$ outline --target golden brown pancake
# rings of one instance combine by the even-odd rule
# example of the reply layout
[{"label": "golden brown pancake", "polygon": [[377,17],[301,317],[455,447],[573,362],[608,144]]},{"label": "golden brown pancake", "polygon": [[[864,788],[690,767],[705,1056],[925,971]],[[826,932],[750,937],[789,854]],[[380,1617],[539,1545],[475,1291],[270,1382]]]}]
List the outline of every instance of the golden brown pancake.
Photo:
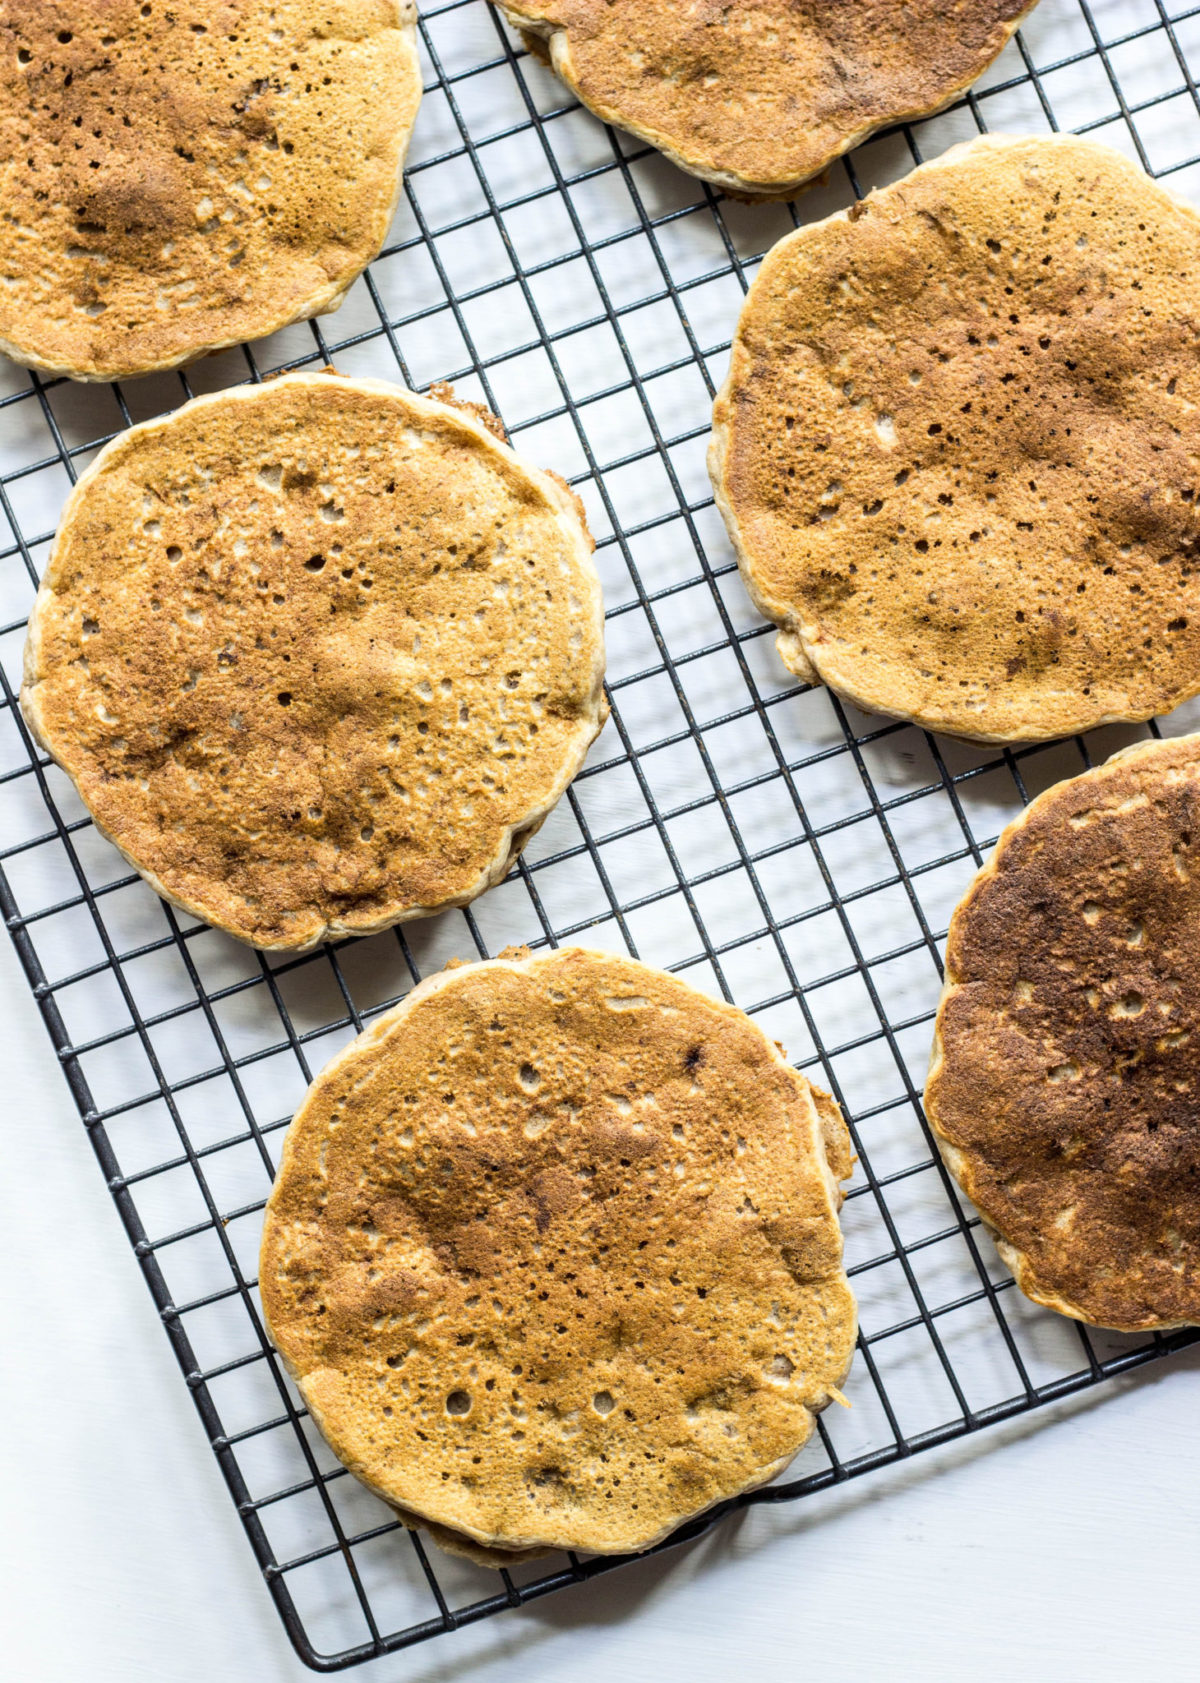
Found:
[{"label": "golden brown pancake", "polygon": [[301,373],[195,400],[171,416],[126,431],[104,449],[70,496],[30,623],[22,704],[35,736],[71,777],[99,826],[161,895],[241,939],[269,949],[305,949],[326,938],[367,933],[470,899],[501,878],[567,786],[604,721],[602,601],[581,508],[562,482],[525,464],[472,414],[376,381]]},{"label": "golden brown pancake", "polygon": [[1026,1295],[1067,1315],[1109,1327],[1138,1331],[1200,1322],[1200,737],[1137,744],[1099,768],[1047,790],[1007,830],[954,916],[925,1108],[948,1165],[997,1237],[1000,1251]]},{"label": "golden brown pancake", "polygon": [[1167,712],[1200,689],[1200,480],[1200,368],[1193,317],[1200,272],[1200,218],[1113,151],[1088,140],[1049,137],[976,139],[839,215],[790,235],[769,254],[753,284],[737,330],[728,380],[716,403],[710,464],[716,493],[755,603],[780,626],[779,653],[797,677],[824,682],[863,708],[912,720],[930,729],[984,741],[1035,740]]},{"label": "golden brown pancake", "polygon": [[850,1172],[846,1130],[831,1100],[819,1100],[752,1020],[671,977],[621,957],[570,948],[533,958],[519,948],[492,962],[455,967],[423,983],[324,1070],[293,1121],[267,1212],[260,1268],[261,1297],[273,1340],[336,1454],[385,1500],[492,1549],[643,1550],[713,1504],[772,1479],[800,1449],[846,1374],[854,1345],[855,1307],[842,1267],[837,1174]]},{"label": "golden brown pancake", "polygon": [[785,197],[882,126],[933,114],[955,100],[998,55],[1031,7],[1031,0],[976,0],[956,8],[952,21],[937,0],[672,0],[496,0],[500,10],[535,45],[582,102],[604,120],[644,138],[691,174],[745,196]]},{"label": "golden brown pancake", "polygon": [[5,214],[0,227],[0,349],[19,363],[77,379],[108,380],[183,364],[216,349],[270,334],[288,323],[332,310],[384,240],[399,197],[403,159],[421,96],[413,0],[328,0],[317,8],[300,0],[82,0],[68,7],[45,0],[0,0],[0,177]]}]

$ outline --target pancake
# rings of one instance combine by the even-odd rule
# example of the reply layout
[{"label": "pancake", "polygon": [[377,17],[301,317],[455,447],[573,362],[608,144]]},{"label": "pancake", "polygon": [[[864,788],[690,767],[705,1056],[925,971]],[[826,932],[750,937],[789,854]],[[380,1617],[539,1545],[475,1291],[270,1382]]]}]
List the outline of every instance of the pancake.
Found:
[{"label": "pancake", "polygon": [[844,212],[787,237],[768,255],[748,295],[734,343],[729,377],[715,407],[710,466],[717,497],[755,604],[780,627],[779,654],[800,679],[823,682],[862,708],[982,742],[1035,740],[1164,713],[1200,690],[1200,524],[1195,461],[1200,453],[1200,369],[1193,320],[1200,263],[1200,218],[1109,148],[1070,136],[976,139]]},{"label": "pancake", "polygon": [[948,28],[945,5],[932,0],[692,0],[665,6],[661,0],[496,0],[501,11],[596,116],[651,143],[687,172],[745,197],[786,197],[880,127],[938,112],[960,95],[999,54],[1031,6],[1030,0],[978,0],[959,8]]},{"label": "pancake", "polygon": [[302,950],[331,937],[366,934],[471,899],[500,879],[566,788],[604,721],[602,600],[580,505],[562,482],[525,464],[471,413],[380,382],[311,373],[221,392],[119,435],[99,455],[70,496],[30,622],[21,705],[37,739],[70,776],[98,825],[161,895],[241,939],[270,950]]},{"label": "pancake", "polygon": [[1068,1316],[1127,1331],[1200,1324],[1200,950],[1200,737],[1137,744],[1099,768],[1044,792],[1005,833],[952,921],[926,1108],[948,1166],[995,1234],[1002,1256],[1027,1296]]},{"label": "pancake", "polygon": [[403,160],[421,96],[414,0],[331,0],[316,10],[302,0],[176,0],[148,5],[138,0],[81,0],[67,9],[38,0],[0,4],[0,150],[5,212],[0,228],[0,350],[24,365],[82,380],[108,380],[168,368],[337,308],[349,286],[383,243],[399,198]]},{"label": "pancake", "polygon": [[856,1310],[842,1267],[837,1174],[850,1172],[845,1124],[747,1016],[628,958],[569,948],[532,958],[524,948],[429,978],[329,1065],[313,1084],[290,1129],[265,1219],[259,1286],[271,1337],[335,1453],[385,1501],[492,1549],[576,1548],[606,1554],[646,1549],[702,1510],[777,1476],[810,1437],[816,1413],[836,1396],[852,1357]]}]

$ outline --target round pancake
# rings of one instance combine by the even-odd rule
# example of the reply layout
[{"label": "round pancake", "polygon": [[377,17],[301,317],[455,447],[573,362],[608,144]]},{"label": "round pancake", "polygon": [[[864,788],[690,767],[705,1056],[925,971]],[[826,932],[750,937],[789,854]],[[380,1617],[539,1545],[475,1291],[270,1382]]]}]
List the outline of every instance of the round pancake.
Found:
[{"label": "round pancake", "polygon": [[745,301],[727,382],[716,403],[710,465],[716,493],[755,604],[780,626],[780,655],[797,677],[824,682],[863,708],[912,720],[930,729],[983,741],[1035,740],[1166,712],[1200,689],[1200,528],[1195,461],[1200,452],[1200,364],[1192,322],[1200,253],[1200,218],[1112,150],[1084,139],[1050,137],[976,139],[839,215],[790,235],[768,255]]},{"label": "round pancake", "polygon": [[953,918],[925,1108],[948,1165],[997,1237],[1000,1251],[1026,1295],[1069,1316],[1126,1331],[1200,1324],[1200,944],[1200,736],[1128,748],[1100,768],[1049,789],[1008,829]]},{"label": "round pancake", "polygon": [[403,160],[421,96],[413,0],[330,0],[317,9],[302,0],[155,0],[83,0],[66,9],[43,0],[0,3],[0,123],[4,216],[0,227],[0,350],[25,365],[83,380],[109,380],[171,367],[338,307],[347,288],[382,245],[399,198]]},{"label": "round pancake", "polygon": [[604,721],[602,600],[581,509],[563,483],[524,464],[471,413],[376,381],[299,374],[194,400],[169,417],[127,430],[104,449],[71,494],[30,622],[21,705],[37,739],[72,778],[98,824],[159,894],[259,948],[301,950],[329,937],[366,934],[447,905],[463,905],[503,875],[565,789]]},{"label": "round pancake", "polygon": [[266,1215],[259,1284],[270,1331],[314,1418],[343,1462],[387,1501],[488,1547],[641,1551],[708,1506],[774,1478],[800,1449],[848,1370],[855,1334],[855,1307],[841,1264],[838,1178],[850,1173],[848,1138],[840,1118],[744,1014],[627,958],[569,948],[534,958],[517,948],[496,961],[453,968],[423,983],[324,1070],[293,1121]]},{"label": "round pancake", "polygon": [[643,138],[692,174],[744,196],[785,197],[880,127],[936,113],[958,97],[999,54],[1031,6],[1031,0],[979,0],[958,9],[951,29],[937,0],[697,0],[664,5],[661,0],[496,0],[500,10],[550,62],[580,100],[602,119]]}]

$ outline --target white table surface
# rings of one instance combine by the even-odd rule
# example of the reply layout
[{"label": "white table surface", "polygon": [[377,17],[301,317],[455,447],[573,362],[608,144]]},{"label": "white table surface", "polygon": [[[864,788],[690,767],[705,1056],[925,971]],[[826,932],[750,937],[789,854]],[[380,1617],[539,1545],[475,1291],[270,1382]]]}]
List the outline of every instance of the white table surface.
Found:
[{"label": "white table surface", "polygon": [[[373,1683],[519,1683],[830,1676],[844,1680],[943,1679],[1190,1679],[1196,1672],[1196,1563],[1200,1534],[1200,1354],[1152,1366],[1136,1377],[835,1492],[725,1527],[699,1545],[351,1673]],[[4,1169],[0,1177],[0,1264],[3,1268],[0,1499],[0,1671],[17,1683],[295,1683],[310,1675],[291,1652],[213,1460],[6,938],[0,949],[0,1019],[5,1025]]]}]

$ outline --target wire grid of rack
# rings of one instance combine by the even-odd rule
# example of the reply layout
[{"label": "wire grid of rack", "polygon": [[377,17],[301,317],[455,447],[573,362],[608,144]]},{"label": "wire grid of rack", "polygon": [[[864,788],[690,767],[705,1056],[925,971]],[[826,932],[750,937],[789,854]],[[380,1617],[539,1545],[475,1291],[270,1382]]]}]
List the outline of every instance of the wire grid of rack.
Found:
[{"label": "wire grid of rack", "polygon": [[[358,1030],[444,960],[572,939],[634,952],[744,1006],[838,1096],[852,1124],[859,1161],[843,1219],[863,1328],[848,1397],[783,1480],[723,1508],[793,1499],[1062,1396],[1190,1342],[1195,1334],[1133,1338],[1090,1332],[1027,1304],[942,1169],[922,1119],[920,1097],[948,913],[1003,824],[1036,792],[1144,732],[1135,728],[1017,752],[972,748],[864,715],[790,679],[744,594],[703,473],[709,408],[741,298],[760,256],[778,237],[980,130],[1094,132],[1200,199],[1200,9],[1150,0],[1045,0],[978,86],[947,114],[872,141],[790,207],[733,203],[583,113],[481,0],[426,0],[420,20],[427,88],[401,209],[386,248],[339,313],[169,377],[88,389],[0,365],[0,655],[0,904],[106,1178],[262,1571],[297,1650],[311,1667],[332,1671],[409,1645],[628,1563],[563,1555],[500,1575],[428,1548],[340,1468],[315,1432],[264,1336],[254,1285],[261,1212],[290,1113],[311,1075]],[[509,878],[472,908],[294,960],[259,956],[161,903],[97,834],[66,781],[28,742],[15,700],[24,621],[68,486],[110,435],[197,392],[329,360],[344,372],[398,377],[419,389],[441,378],[500,413],[520,451],[568,475],[588,506],[608,608],[610,723],[573,788]],[[671,1540],[697,1537],[720,1515],[705,1515]]]}]

